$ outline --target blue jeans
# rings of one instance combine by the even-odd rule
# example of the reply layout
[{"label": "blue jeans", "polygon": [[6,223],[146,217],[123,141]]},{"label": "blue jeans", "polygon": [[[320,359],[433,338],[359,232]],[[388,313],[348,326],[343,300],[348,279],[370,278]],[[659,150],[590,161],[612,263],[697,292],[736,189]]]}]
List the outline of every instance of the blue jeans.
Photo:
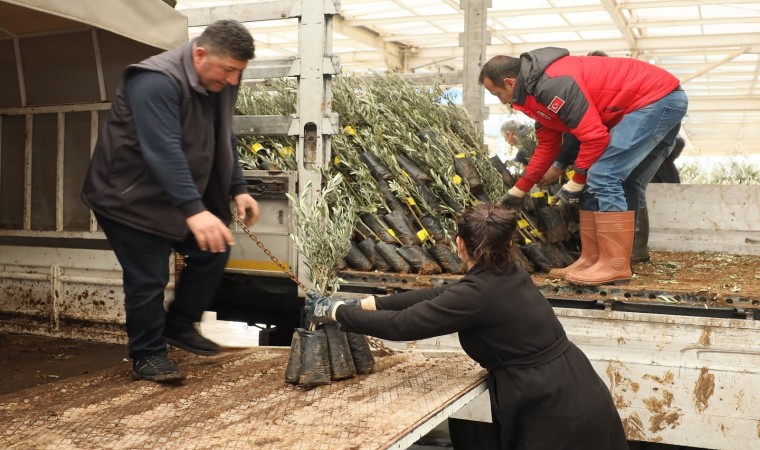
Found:
[{"label": "blue jeans", "polygon": [[[633,112],[626,114],[620,122],[610,130],[610,142],[601,156],[588,170],[586,196],[584,200],[584,209],[593,211],[610,212],[619,212],[630,210],[624,190],[624,181],[642,195],[658,168],[660,164],[672,149],[674,140],[678,133],[681,122],[686,113],[688,102],[685,92],[679,88],[661,99]],[[634,195],[629,194],[630,199],[634,200]]]},{"label": "blue jeans", "polygon": [[[95,214],[123,270],[123,283],[129,356],[134,359],[140,356],[166,352],[166,341],[162,334],[166,326],[178,331],[192,328],[194,323],[200,321],[202,313],[211,306],[216,291],[221,281],[229,255],[229,249],[223,253],[213,253],[200,250],[192,232],[182,241],[174,241],[129,227]],[[185,266],[182,270],[179,283],[175,287],[175,299],[170,304],[167,313],[164,308],[164,292],[169,280],[169,261],[172,249],[185,256]]]}]

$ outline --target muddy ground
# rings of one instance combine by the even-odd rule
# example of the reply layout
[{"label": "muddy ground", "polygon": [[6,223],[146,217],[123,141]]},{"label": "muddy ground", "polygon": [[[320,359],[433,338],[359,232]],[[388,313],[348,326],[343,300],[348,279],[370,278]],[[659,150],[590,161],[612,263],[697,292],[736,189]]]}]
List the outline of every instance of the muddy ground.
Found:
[{"label": "muddy ground", "polygon": [[127,351],[124,345],[98,343],[77,340],[53,338],[33,335],[0,333],[0,391],[0,395],[11,393],[36,386],[50,383],[76,376],[88,374],[107,368],[121,366],[126,374],[131,369],[131,363],[127,361]]},{"label": "muddy ground", "polygon": [[548,297],[554,293],[557,297],[610,299],[637,302],[664,303],[682,305],[698,305],[710,307],[760,308],[760,256],[748,256],[719,253],[710,253],[662,252],[651,252],[651,260],[647,263],[638,263],[633,266],[634,276],[629,283],[617,286],[604,286],[588,289],[581,289],[562,280],[553,279],[544,274],[533,275],[535,283],[544,288],[544,292]]}]

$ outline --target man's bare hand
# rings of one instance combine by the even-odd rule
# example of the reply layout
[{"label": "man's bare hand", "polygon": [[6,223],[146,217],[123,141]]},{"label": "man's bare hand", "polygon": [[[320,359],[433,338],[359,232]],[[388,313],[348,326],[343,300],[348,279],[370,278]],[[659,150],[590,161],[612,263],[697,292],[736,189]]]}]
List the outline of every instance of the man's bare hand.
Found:
[{"label": "man's bare hand", "polygon": [[237,210],[238,216],[244,222],[246,226],[250,226],[256,223],[260,218],[259,206],[256,200],[247,193],[239,194],[234,198]]},{"label": "man's bare hand", "polygon": [[564,170],[556,167],[552,166],[546,172],[542,178],[539,182],[538,185],[542,187],[548,186],[555,183],[559,181]]},{"label": "man's bare hand", "polygon": [[200,249],[204,251],[217,252],[225,252],[228,245],[234,245],[234,240],[231,232],[227,226],[216,216],[208,211],[205,211],[186,218],[186,222],[190,230],[193,234]]}]

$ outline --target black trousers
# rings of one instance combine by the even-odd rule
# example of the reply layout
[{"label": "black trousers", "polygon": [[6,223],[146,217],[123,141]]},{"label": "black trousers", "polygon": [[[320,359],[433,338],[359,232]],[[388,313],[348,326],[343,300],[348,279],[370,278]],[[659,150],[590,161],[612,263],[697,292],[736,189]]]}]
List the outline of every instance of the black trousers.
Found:
[{"label": "black trousers", "polygon": [[[222,277],[229,255],[229,247],[225,253],[213,253],[200,250],[191,232],[184,241],[174,241],[129,227],[96,214],[97,219],[107,238],[122,268],[129,355],[133,359],[143,355],[151,355],[166,352],[166,341],[163,335],[165,327],[179,331],[192,328],[195,322],[200,321],[202,313],[210,307]],[[173,249],[184,256],[186,265],[182,270],[179,283],[175,288],[175,298],[165,311],[164,302],[164,292],[169,280],[169,260]]]}]

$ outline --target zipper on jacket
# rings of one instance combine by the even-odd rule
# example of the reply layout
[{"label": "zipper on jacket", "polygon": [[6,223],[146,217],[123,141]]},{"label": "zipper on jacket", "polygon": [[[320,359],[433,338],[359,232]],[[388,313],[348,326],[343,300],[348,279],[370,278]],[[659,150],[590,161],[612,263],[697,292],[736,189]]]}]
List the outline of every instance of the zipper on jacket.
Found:
[{"label": "zipper on jacket", "polygon": [[124,189],[121,193],[123,195],[127,194],[143,181],[147,172],[146,170],[143,170],[137,178]]}]

